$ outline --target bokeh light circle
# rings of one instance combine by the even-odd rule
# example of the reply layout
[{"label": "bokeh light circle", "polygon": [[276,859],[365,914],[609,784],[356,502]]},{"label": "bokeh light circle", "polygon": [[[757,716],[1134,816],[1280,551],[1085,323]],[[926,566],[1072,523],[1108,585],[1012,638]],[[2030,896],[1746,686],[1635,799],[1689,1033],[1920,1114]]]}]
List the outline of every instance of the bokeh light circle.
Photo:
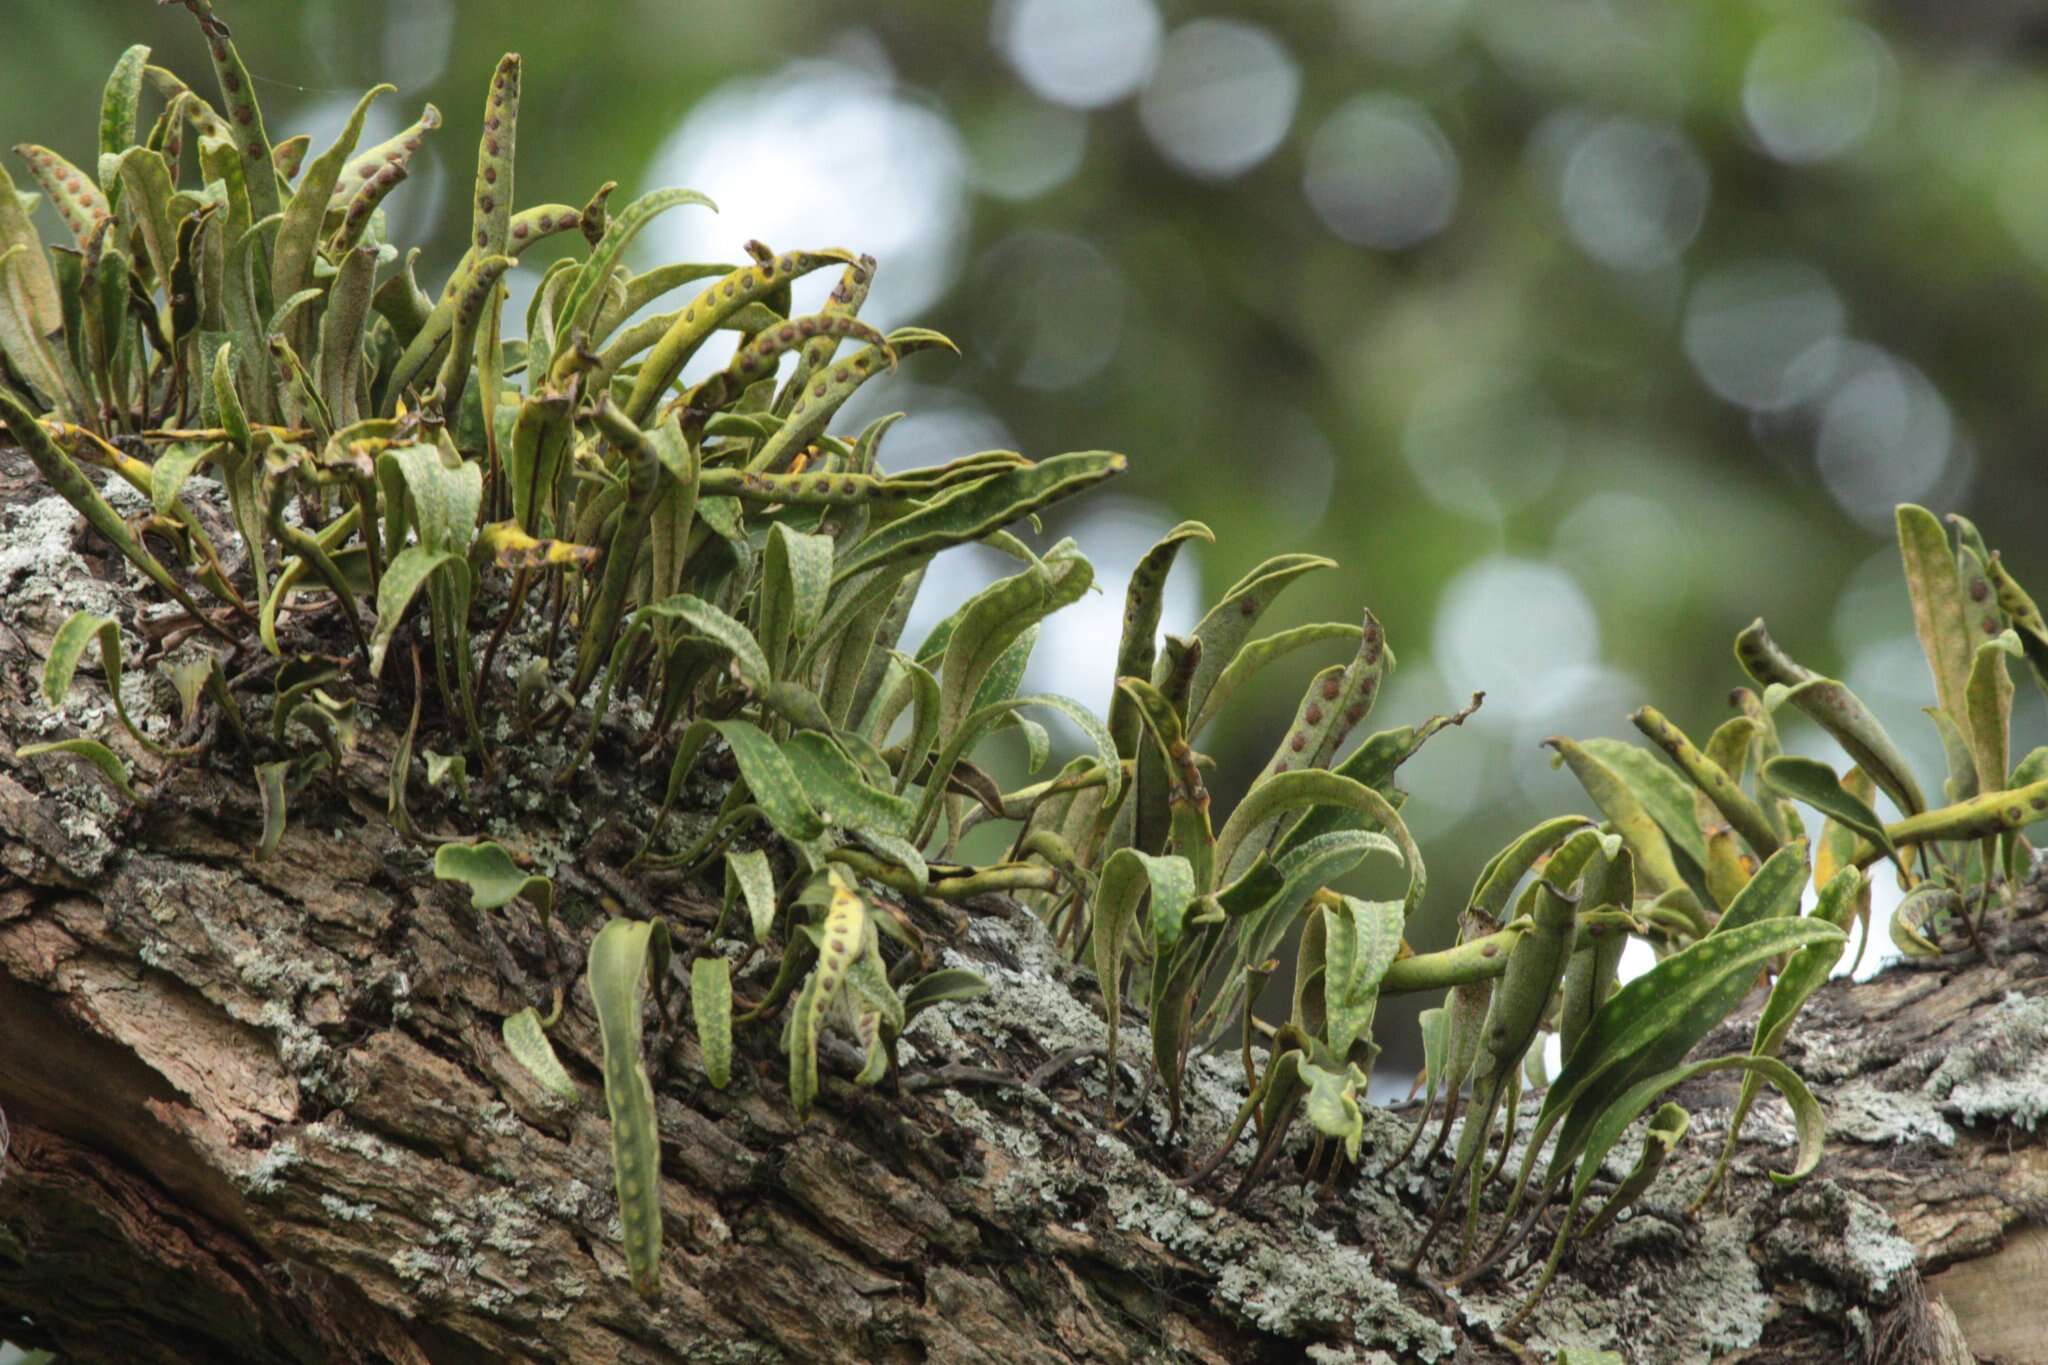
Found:
[{"label": "bokeh light circle", "polygon": [[1817,375],[1801,360],[1817,346],[1840,338],[1848,317],[1841,297],[1820,271],[1802,261],[1768,258],[1725,266],[1701,278],[1686,300],[1682,330],[1683,349],[1704,382],[1723,399],[1756,410],[1779,409],[1813,397]]},{"label": "bokeh light circle", "polygon": [[1742,107],[1752,133],[1772,156],[1792,164],[1814,163],[1841,154],[1860,140],[1876,122],[1891,74],[1893,61],[1883,40],[1867,26],[1844,17],[1817,16],[1790,20],[1773,27],[1755,46],[1743,76]]},{"label": "bokeh light circle", "polygon": [[1459,196],[1461,173],[1458,155],[1433,119],[1414,101],[1392,96],[1360,96],[1343,105],[1319,127],[1308,148],[1303,190],[1319,218],[1338,236],[1357,245],[1393,251],[1413,246],[1441,232],[1451,221]]},{"label": "bokeh light circle", "polygon": [[1139,110],[1145,130],[1164,155],[1180,169],[1199,177],[1220,179],[1242,174],[1267,158],[1279,146],[1293,120],[1300,92],[1301,72],[1286,48],[1265,28],[1233,20],[1203,19],[1184,24],[1167,38],[1156,73],[1140,97]]},{"label": "bokeh light circle", "polygon": [[1615,118],[1596,124],[1581,137],[1565,156],[1558,187],[1560,210],[1571,238],[1593,259],[1618,270],[1647,271],[1673,264],[1697,236],[1710,194],[1707,167],[1688,140],[1674,128],[1630,118]]},{"label": "bokeh light circle", "polygon": [[1005,0],[994,13],[994,40],[999,52],[1033,92],[1052,102],[1080,109],[1099,108],[1127,97],[1145,83],[1158,59],[1163,25],[1153,0]]},{"label": "bokeh light circle", "polygon": [[1026,228],[994,244],[981,256],[974,271],[974,355],[1025,388],[1048,390],[1066,389],[1099,373],[1115,355],[1121,335],[1126,291],[1120,272],[1092,243],[1071,234]]}]

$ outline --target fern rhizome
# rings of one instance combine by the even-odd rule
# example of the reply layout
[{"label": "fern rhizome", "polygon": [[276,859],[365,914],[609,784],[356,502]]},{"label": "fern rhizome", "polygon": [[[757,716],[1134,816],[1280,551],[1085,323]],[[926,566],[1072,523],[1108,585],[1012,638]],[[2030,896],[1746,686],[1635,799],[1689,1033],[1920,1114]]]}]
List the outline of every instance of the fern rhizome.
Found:
[{"label": "fern rhizome", "polygon": [[[1183,522],[1146,554],[1129,583],[1110,714],[1020,688],[1039,623],[1095,586],[1090,561],[1068,540],[1041,551],[1004,529],[1120,473],[1122,454],[970,452],[931,468],[888,470],[889,417],[836,433],[833,418],[868,381],[950,341],[921,327],[882,333],[859,318],[877,263],[840,247],[747,244],[745,261],[628,269],[625,250],[656,215],[712,209],[688,188],[521,207],[514,196],[522,59],[497,64],[482,108],[468,250],[430,293],[381,209],[443,117],[432,106],[387,142],[359,147],[370,90],[332,147],[270,137],[249,76],[210,0],[182,0],[205,33],[219,106],[132,47],[107,81],[91,170],[38,145],[16,148],[71,237],[45,248],[30,223],[39,198],[0,175],[0,417],[45,481],[142,575],[130,621],[79,612],[51,640],[43,690],[57,707],[95,649],[121,728],[22,749],[85,762],[137,805],[197,767],[252,775],[270,854],[307,785],[334,779],[366,722],[403,727],[388,777],[388,819],[483,911],[553,915],[555,870],[479,836],[509,758],[539,734],[564,738],[557,789],[570,793],[600,736],[647,757],[654,776],[624,878],[658,867],[710,880],[726,911],[707,934],[620,903],[549,998],[504,1020],[505,1042],[548,1092],[578,1099],[547,1032],[567,1006],[598,1018],[621,1225],[635,1288],[659,1292],[660,1164],[643,1016],[685,991],[710,1085],[740,1084],[779,1043],[797,1115],[819,1102],[819,1038],[837,1030],[864,1056],[861,1085],[892,1076],[898,1039],[919,1013],[988,989],[971,971],[940,967],[889,898],[1015,897],[1101,982],[1107,1033],[1104,1124],[1178,1129],[1189,1056],[1220,1047],[1243,1053],[1243,1108],[1220,1151],[1182,1154],[1196,1182],[1234,1163],[1233,1201],[1253,1190],[1305,1118],[1311,1179],[1381,1178],[1358,1170],[1376,1000],[1393,992],[1441,993],[1422,1017],[1428,1099],[1403,1159],[1449,1163],[1435,1226],[1405,1257],[1420,1274],[1489,1274],[1561,1197],[1556,1247],[1601,1227],[1648,1185],[1689,1124],[1665,1092],[1703,1070],[1741,1069],[1743,1112],[1769,1082],[1798,1119],[1794,1180],[1820,1159],[1821,1110],[1778,1053],[1804,1000],[1837,966],[1882,862],[1907,890],[1890,935],[1909,954],[1974,943],[2030,855],[2021,829],[2048,813],[2048,750],[2010,758],[2011,664],[2048,665],[2043,617],[1969,523],[1901,507],[1897,529],[1948,770],[1923,782],[1848,688],[1797,663],[1757,623],[1735,645],[1753,683],[1702,747],[1650,707],[1633,717],[1651,745],[1551,739],[1598,813],[1545,820],[1480,868],[1445,949],[1414,952],[1426,860],[1402,821],[1399,768],[1463,714],[1363,729],[1395,658],[1377,618],[1256,633],[1277,596],[1331,560],[1279,554],[1225,590],[1189,634],[1159,637],[1163,586],[1180,549],[1212,532]],[[1328,653],[1253,785],[1227,814],[1211,807],[1202,736],[1255,673]],[[902,633],[933,558],[976,542],[1014,565],[917,642]],[[184,702],[184,726],[145,728],[119,705],[123,665],[158,671]],[[431,840],[407,813],[416,779],[463,789],[470,837]],[[1771,984],[1748,1053],[1688,1059],[1765,974]],[[583,246],[548,266],[524,318],[506,317],[506,272],[544,238]],[[1641,1115],[1651,1115],[1636,1172],[1593,1211],[1582,1206],[1600,1164]],[[1797,712],[1839,742],[1850,768],[1781,752],[1776,717]],[[1022,736],[1033,780],[1009,790],[975,754],[999,730]],[[673,812],[695,770],[719,766],[716,809],[679,834]],[[1371,860],[1399,878],[1398,897],[1363,900],[1336,887]],[[792,281],[838,272],[821,312],[792,316]],[[961,863],[961,838],[984,825],[1008,832],[996,861]],[[1656,966],[1623,986],[1616,967],[1631,937],[1654,949]],[[1048,712],[1085,744],[1049,774]],[[1516,1113],[1527,1093],[1542,1094],[1522,1157],[1508,1160]],[[1126,1006],[1141,1006],[1151,1047],[1124,1047]],[[1293,943],[1292,999],[1263,989]],[[706,350],[720,359],[694,384],[679,377]],[[1484,1239],[1482,1194],[1506,1182]],[[1432,1251],[1455,1211],[1458,1247]]]}]

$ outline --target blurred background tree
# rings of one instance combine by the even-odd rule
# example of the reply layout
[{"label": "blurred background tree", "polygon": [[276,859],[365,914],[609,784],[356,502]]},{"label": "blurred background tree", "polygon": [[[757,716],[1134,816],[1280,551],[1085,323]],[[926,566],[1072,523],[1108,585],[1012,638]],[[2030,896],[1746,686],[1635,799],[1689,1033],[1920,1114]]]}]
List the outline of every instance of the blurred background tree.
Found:
[{"label": "blurred background tree", "polygon": [[[866,392],[845,423],[908,407],[883,454],[897,468],[981,448],[1126,450],[1132,473],[1046,531],[1079,537],[1106,589],[1048,626],[1030,681],[1105,706],[1124,576],[1146,544],[1183,516],[1209,521],[1219,541],[1185,556],[1164,625],[1185,630],[1215,593],[1269,553],[1313,550],[1343,565],[1292,590],[1275,623],[1379,613],[1401,663],[1376,720],[1414,721],[1485,689],[1486,707],[1405,769],[1412,823],[1432,862],[1440,931],[1482,857],[1539,816],[1585,803],[1538,745],[1550,733],[1631,735],[1625,714],[1650,700],[1702,736],[1724,714],[1732,634],[1760,612],[1799,657],[1846,677],[1931,771],[1941,766],[1890,538],[1891,505],[1905,499],[1973,515],[2028,582],[2042,581],[2043,282],[2048,279],[2048,29],[2019,6],[1570,0],[1218,0],[916,0],[852,7],[787,0],[240,0],[227,10],[274,128],[329,139],[363,87],[393,80],[364,139],[386,137],[432,99],[466,129],[480,76],[505,49],[527,55],[519,199],[582,201],[601,178],[702,189],[723,212],[668,215],[640,241],[642,259],[736,260],[749,237],[780,247],[844,244],[881,258],[872,319],[933,324],[962,342],[964,360],[921,357]],[[131,41],[186,73],[206,66],[188,15],[135,0],[10,0],[12,41],[0,55],[0,119],[17,136],[87,156],[99,82]],[[467,136],[443,131],[390,204],[396,237],[436,243],[421,278],[439,278],[463,248]],[[1206,743],[1227,805],[1274,743],[1313,664],[1274,671]],[[926,588],[934,620],[1000,567],[957,550]],[[2027,698],[2016,753],[2044,737],[2039,698]],[[521,310],[546,262],[533,252],[511,279]]]}]

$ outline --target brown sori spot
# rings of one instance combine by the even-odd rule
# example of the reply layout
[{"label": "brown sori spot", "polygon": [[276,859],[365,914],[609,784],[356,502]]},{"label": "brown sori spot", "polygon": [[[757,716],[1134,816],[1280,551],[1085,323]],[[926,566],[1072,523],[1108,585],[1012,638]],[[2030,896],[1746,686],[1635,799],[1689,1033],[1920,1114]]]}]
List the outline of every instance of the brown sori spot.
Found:
[{"label": "brown sori spot", "polygon": [[483,178],[487,184],[495,184],[497,177],[495,167],[491,166],[485,166],[483,173]]},{"label": "brown sori spot", "polygon": [[734,297],[735,293],[735,285],[731,282],[726,282],[723,287],[723,292],[725,296],[729,298]]},{"label": "brown sori spot", "polygon": [[488,155],[495,157],[500,154],[498,143],[495,137],[487,136],[484,140],[484,147]]},{"label": "brown sori spot", "polygon": [[214,43],[211,48],[211,54],[213,59],[218,62],[225,62],[228,58],[228,50],[224,43]]},{"label": "brown sori spot", "polygon": [[560,217],[559,224],[564,229],[576,226],[580,220],[578,212],[572,211]]},{"label": "brown sori spot", "polygon": [[520,223],[515,223],[512,228],[512,236],[517,239],[523,240],[528,237],[530,229],[524,222]]},{"label": "brown sori spot", "polygon": [[1973,580],[1970,586],[1970,593],[1973,599],[1982,602],[1989,596],[1989,587],[1986,581],[1980,578]]},{"label": "brown sori spot", "polygon": [[1258,607],[1252,598],[1247,597],[1240,600],[1239,609],[1241,614],[1248,617],[1254,615]]},{"label": "brown sori spot", "polygon": [[488,247],[488,234],[480,229],[476,235],[476,245],[479,249]]},{"label": "brown sori spot", "polygon": [[1481,946],[1481,957],[1490,958],[1497,956],[1499,951],[1498,944],[1488,943]]},{"label": "brown sori spot", "polygon": [[421,145],[421,138],[417,136],[407,137],[403,145],[407,151],[417,151]]},{"label": "brown sori spot", "polygon": [[846,367],[842,366],[834,371],[833,376],[834,382],[841,383],[846,383],[849,379],[849,374]]},{"label": "brown sori spot", "polygon": [[247,154],[250,158],[259,160],[263,158],[264,154],[262,146],[259,143],[253,142],[248,145],[246,150]]},{"label": "brown sori spot", "polygon": [[2024,819],[2024,810],[2019,806],[2015,805],[2007,808],[2005,812],[2005,818],[2010,822],[2016,823]]},{"label": "brown sori spot", "polygon": [[840,486],[841,494],[852,495],[857,491],[858,485],[855,479],[849,476],[841,479]]},{"label": "brown sori spot", "polygon": [[487,214],[491,213],[495,207],[495,201],[492,195],[482,195],[479,200],[479,206],[482,211]]},{"label": "brown sori spot", "polygon": [[1301,732],[1297,732],[1290,738],[1289,745],[1291,751],[1298,753],[1304,749],[1306,744],[1306,735]]},{"label": "brown sori spot", "polygon": [[855,265],[850,272],[856,285],[866,285],[868,281],[868,275],[867,270]]},{"label": "brown sori spot", "polygon": [[500,120],[497,115],[493,114],[486,118],[484,127],[491,132],[497,131],[500,126]]},{"label": "brown sori spot", "polygon": [[788,255],[784,255],[779,262],[780,269],[786,273],[793,273],[797,268],[796,259]]},{"label": "brown sori spot", "polygon": [[404,176],[401,168],[397,166],[386,166],[377,178],[379,183],[387,187],[394,185]]},{"label": "brown sori spot", "polygon": [[223,86],[230,93],[238,91],[240,87],[240,80],[238,75],[232,71],[223,72],[221,78]]},{"label": "brown sori spot", "polygon": [[1988,635],[1996,635],[1999,631],[1998,625],[1994,619],[1986,618],[1982,623],[1983,632]]},{"label": "brown sori spot", "polygon": [[1304,717],[1308,724],[1315,725],[1321,722],[1323,714],[1321,707],[1312,701],[1305,710]]},{"label": "brown sori spot", "polygon": [[375,176],[380,168],[374,165],[366,165],[360,168],[359,173],[360,178],[369,179]]},{"label": "brown sori spot", "polygon": [[541,231],[545,232],[552,231],[555,226],[552,214],[542,214],[538,220],[538,226]]},{"label": "brown sori spot", "polygon": [[814,387],[813,392],[815,397],[822,398],[826,395],[827,387],[825,383],[821,381]]},{"label": "brown sori spot", "polygon": [[1348,726],[1355,726],[1364,714],[1364,706],[1362,702],[1354,705],[1345,712],[1345,721]]},{"label": "brown sori spot", "polygon": [[1287,762],[1283,759],[1275,762],[1273,771],[1277,773],[1283,773],[1289,770]]},{"label": "brown sori spot", "polygon": [[2037,797],[2032,798],[2031,803],[2034,809],[2039,810],[2048,809],[2048,797]]},{"label": "brown sori spot", "polygon": [[775,277],[776,268],[774,262],[764,262],[761,268],[761,279],[765,282],[771,282]]},{"label": "brown sori spot", "polygon": [[1320,689],[1323,700],[1335,700],[1339,694],[1340,688],[1338,680],[1333,677],[1324,681]]},{"label": "brown sori spot", "polygon": [[233,115],[236,121],[245,126],[251,124],[253,117],[253,110],[248,106],[244,105],[234,108]]},{"label": "brown sori spot", "polygon": [[793,341],[796,335],[796,329],[794,325],[786,324],[779,329],[777,334],[780,340],[786,343]]}]

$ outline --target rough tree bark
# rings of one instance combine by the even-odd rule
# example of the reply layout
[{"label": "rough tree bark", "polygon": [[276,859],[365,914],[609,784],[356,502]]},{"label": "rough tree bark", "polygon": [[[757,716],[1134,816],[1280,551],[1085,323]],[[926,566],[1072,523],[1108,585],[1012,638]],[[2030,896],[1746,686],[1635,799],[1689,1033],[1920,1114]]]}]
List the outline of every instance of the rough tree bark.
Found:
[{"label": "rough tree bark", "polygon": [[[657,911],[700,933],[717,908],[688,886],[617,878],[618,847],[646,818],[642,775],[616,747],[558,795],[541,783],[560,750],[516,752],[474,807],[416,787],[414,816],[426,832],[488,833],[555,863],[565,906],[551,934],[527,905],[480,916],[384,818],[384,779],[399,718],[368,715],[348,769],[300,794],[275,857],[254,858],[261,818],[246,766],[225,744],[129,809],[80,764],[17,756],[20,745],[82,729],[112,739],[97,677],[55,718],[36,695],[44,649],[70,610],[111,609],[142,640],[129,579],[14,462],[0,458],[0,1105],[12,1135],[0,1164],[0,1334],[84,1361],[1389,1361],[1508,1358],[1494,1334],[1534,1275],[1447,1296],[1396,1274],[1439,1192],[1445,1169],[1380,1171],[1413,1113],[1370,1112],[1364,1168],[1323,1201],[1298,1185],[1299,1149],[1236,1210],[1221,1207],[1250,1150],[1200,1190],[1176,1184],[1219,1139],[1239,1094],[1235,1059],[1198,1064],[1186,1129],[1169,1143],[1157,1098],[1119,1133],[1103,1127],[1100,1005],[1091,979],[1051,952],[1029,916],[997,902],[962,911],[908,906],[938,955],[990,976],[991,996],[924,1016],[905,1042],[901,1088],[853,1089],[851,1051],[828,1052],[819,1112],[793,1123],[772,1028],[744,1030],[731,1089],[703,1084],[693,1040],[669,1034],[658,1087],[667,1246],[660,1302],[632,1297],[619,1250],[592,1016],[571,974],[600,908]],[[1774,1097],[1758,1106],[1728,1199],[1694,1222],[1680,1212],[1717,1148],[1736,1085],[1700,1082],[1684,1095],[1695,1135],[1638,1214],[1570,1256],[1528,1334],[1535,1347],[1604,1346],[1640,1362],[2046,1359],[2040,1274],[2048,1242],[2032,1215],[2048,1192],[2048,1155],[2034,1129],[2048,1107],[2048,917],[2023,919],[1997,943],[1997,964],[1961,960],[1822,990],[1787,1050],[1831,1110],[1830,1152],[1818,1176],[1787,1192],[1763,1178],[1790,1153],[1790,1119]],[[497,1021],[572,982],[557,1045],[585,1100],[559,1108],[509,1058]],[[161,686],[130,659],[131,702],[161,715]],[[1746,1046],[1734,1023],[1707,1045]],[[158,769],[117,741],[147,783]]]}]

